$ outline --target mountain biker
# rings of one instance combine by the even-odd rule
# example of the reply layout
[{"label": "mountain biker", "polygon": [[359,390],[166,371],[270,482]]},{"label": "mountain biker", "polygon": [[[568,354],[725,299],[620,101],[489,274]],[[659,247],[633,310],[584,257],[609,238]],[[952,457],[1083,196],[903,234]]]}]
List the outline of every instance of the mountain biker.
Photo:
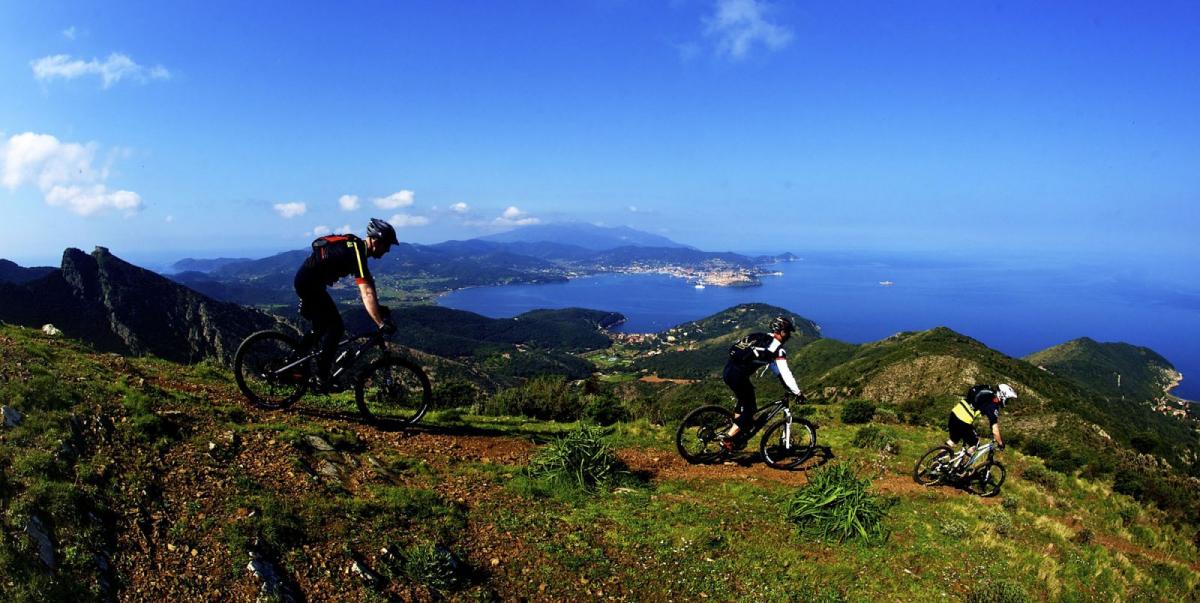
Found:
[{"label": "mountain biker", "polygon": [[973,427],[974,422],[982,416],[986,416],[991,427],[994,442],[1003,451],[1004,445],[999,426],[999,411],[1005,407],[1007,400],[1018,398],[1015,391],[1009,384],[989,385],[980,384],[971,387],[961,400],[955,405],[948,418],[949,438],[946,445],[953,447],[960,442],[966,447],[966,453],[960,462],[960,467],[969,461],[980,438]]},{"label": "mountain biker", "polygon": [[744,440],[738,436],[743,433],[749,433],[752,427],[753,416],[757,409],[755,391],[750,379],[759,367],[769,366],[794,396],[801,397],[801,392],[788,366],[783,346],[795,330],[794,322],[789,318],[780,315],[771,321],[768,333],[757,332],[747,335],[730,347],[728,360],[723,373],[723,380],[736,396],[737,404],[735,409],[734,424],[721,440],[721,446],[729,452],[744,445]]},{"label": "mountain biker", "polygon": [[294,287],[300,299],[300,314],[312,323],[312,331],[301,341],[301,348],[307,350],[318,344],[320,352],[317,358],[317,372],[314,378],[314,388],[320,391],[328,389],[331,367],[336,348],[344,332],[344,325],[336,305],[326,288],[345,276],[354,275],[366,312],[383,333],[390,334],[396,330],[386,307],[379,304],[373,278],[368,268],[368,257],[379,259],[399,242],[394,228],[387,222],[373,217],[367,225],[367,237],[365,241],[352,234],[335,234],[319,237],[312,242],[312,252],[295,274]]}]

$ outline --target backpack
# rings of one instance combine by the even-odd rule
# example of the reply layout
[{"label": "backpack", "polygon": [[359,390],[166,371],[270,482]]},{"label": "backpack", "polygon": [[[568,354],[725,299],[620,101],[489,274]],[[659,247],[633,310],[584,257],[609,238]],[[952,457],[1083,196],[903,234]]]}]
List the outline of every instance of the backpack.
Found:
[{"label": "backpack", "polygon": [[759,355],[755,349],[762,349],[762,345],[756,345],[755,334],[750,334],[745,336],[730,346],[728,353],[729,361],[741,366],[750,366],[759,361]]},{"label": "backpack", "polygon": [[351,235],[326,235],[313,240],[311,245],[314,253],[318,255],[321,259],[325,259],[327,255],[326,247],[332,244],[341,243],[351,239]]},{"label": "backpack", "polygon": [[969,404],[973,405],[979,395],[984,392],[993,392],[994,390],[992,386],[980,384],[970,387],[964,396],[964,400]]}]

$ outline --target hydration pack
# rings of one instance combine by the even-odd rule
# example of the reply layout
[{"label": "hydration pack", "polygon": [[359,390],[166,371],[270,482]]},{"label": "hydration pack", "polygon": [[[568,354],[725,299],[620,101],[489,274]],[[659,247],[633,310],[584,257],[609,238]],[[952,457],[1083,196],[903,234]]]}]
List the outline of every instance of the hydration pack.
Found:
[{"label": "hydration pack", "polygon": [[745,336],[730,346],[728,353],[729,360],[735,364],[742,366],[751,366],[755,364],[762,364],[767,362],[766,348],[763,341],[763,334],[753,333]]},{"label": "hydration pack", "polygon": [[964,400],[969,404],[974,404],[978,396],[983,392],[994,393],[992,387],[988,385],[984,385],[976,385],[969,388],[964,396]]}]

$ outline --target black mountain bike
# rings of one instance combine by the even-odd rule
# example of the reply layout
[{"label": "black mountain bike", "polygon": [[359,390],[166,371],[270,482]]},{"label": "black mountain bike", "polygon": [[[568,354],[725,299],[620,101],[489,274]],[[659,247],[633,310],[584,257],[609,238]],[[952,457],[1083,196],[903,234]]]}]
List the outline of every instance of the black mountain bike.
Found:
[{"label": "black mountain bike", "polygon": [[[393,354],[387,347],[383,333],[375,331],[347,338],[340,342],[331,371],[330,394],[334,396],[352,389],[358,410],[367,421],[395,424],[416,424],[431,405],[432,395],[430,381],[422,369],[410,360]],[[308,391],[315,366],[317,352],[304,352],[298,349],[300,343],[291,335],[275,331],[261,331],[248,336],[241,344],[234,356],[234,374],[237,385],[252,404],[265,409],[284,409],[290,407]],[[364,366],[357,360],[373,348],[379,348],[380,356]]]},{"label": "black mountain bike", "polygon": [[[763,435],[758,449],[767,465],[779,469],[794,469],[811,457],[816,448],[817,436],[817,426],[802,418],[794,418],[789,407],[789,395],[757,411],[754,415],[751,429],[738,435],[747,443],[762,429]],[[692,464],[717,462],[725,459],[730,453],[720,445],[733,424],[734,413],[726,407],[715,405],[706,405],[695,409],[686,415],[677,430],[676,437],[677,450],[684,459]],[[771,420],[781,413],[783,417],[771,424]],[[798,400],[805,401],[802,395]]]},{"label": "black mountain bike", "polygon": [[997,449],[993,441],[978,444],[970,459],[964,461],[966,454],[966,446],[956,453],[949,447],[944,445],[936,446],[925,453],[916,463],[913,474],[914,481],[920,485],[931,486],[942,484],[958,486],[978,496],[989,497],[998,494],[1006,476],[1005,466],[993,458]]}]

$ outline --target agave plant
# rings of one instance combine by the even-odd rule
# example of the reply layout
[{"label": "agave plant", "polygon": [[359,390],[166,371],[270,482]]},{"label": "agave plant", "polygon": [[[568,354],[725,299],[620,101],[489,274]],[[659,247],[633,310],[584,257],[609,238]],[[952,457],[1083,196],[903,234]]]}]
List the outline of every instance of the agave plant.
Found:
[{"label": "agave plant", "polygon": [[623,464],[617,458],[611,447],[604,439],[605,429],[595,425],[581,424],[539,451],[531,460],[527,470],[529,475],[534,478],[560,481],[585,490],[592,490],[610,483],[629,474]]},{"label": "agave plant", "polygon": [[787,502],[787,517],[796,524],[800,534],[807,538],[841,542],[857,538],[869,543],[878,543],[886,540],[888,533],[883,524],[888,504],[882,497],[868,492],[871,480],[858,478],[850,466],[842,464],[829,467],[813,475],[809,483],[798,490]]}]

